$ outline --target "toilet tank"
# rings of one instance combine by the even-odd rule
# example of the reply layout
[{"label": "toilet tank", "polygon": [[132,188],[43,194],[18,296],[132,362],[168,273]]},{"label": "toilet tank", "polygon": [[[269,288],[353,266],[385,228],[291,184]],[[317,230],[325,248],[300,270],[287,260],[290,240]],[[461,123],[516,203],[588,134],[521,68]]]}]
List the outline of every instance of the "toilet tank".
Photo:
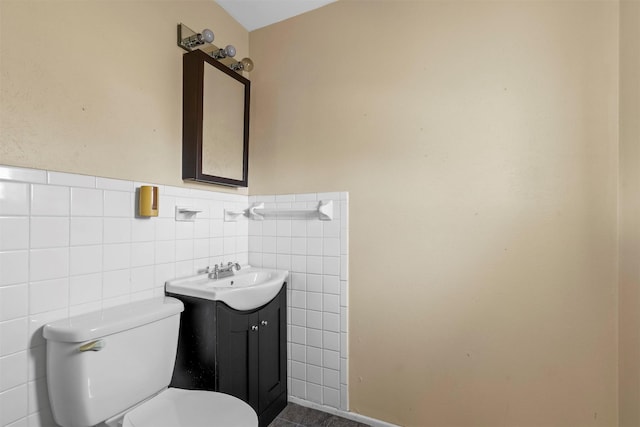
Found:
[{"label": "toilet tank", "polygon": [[50,404],[56,423],[64,427],[81,427],[92,426],[124,411],[151,396],[169,385],[176,357],[180,315],[184,308],[181,301],[167,297],[142,301],[76,316],[47,324],[42,331],[47,343],[46,355],[47,379]]}]

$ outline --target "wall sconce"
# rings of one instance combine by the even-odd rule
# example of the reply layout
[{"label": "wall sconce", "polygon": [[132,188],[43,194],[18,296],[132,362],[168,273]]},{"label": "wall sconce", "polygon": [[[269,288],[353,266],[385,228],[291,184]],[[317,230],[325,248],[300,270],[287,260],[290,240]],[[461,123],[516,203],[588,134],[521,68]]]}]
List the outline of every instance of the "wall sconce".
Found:
[{"label": "wall sconce", "polygon": [[249,72],[254,69],[254,64],[252,60],[248,58],[244,58],[240,61],[236,61],[232,59],[236,54],[235,46],[229,45],[223,48],[219,48],[211,43],[214,39],[214,35],[212,31],[208,29],[204,29],[201,33],[197,33],[185,25],[180,22],[177,29],[178,36],[177,41],[178,46],[189,52],[199,48],[222,64],[239,73],[243,71]]},{"label": "wall sconce", "polygon": [[205,29],[200,33],[195,33],[187,37],[183,38],[179,41],[180,45],[185,47],[191,49],[198,46],[213,42],[214,38],[214,34],[210,29]]},{"label": "wall sconce", "polygon": [[249,72],[253,70],[254,66],[254,65],[253,61],[249,58],[245,57],[240,61],[230,65],[230,68],[234,70],[235,71],[245,71]]},{"label": "wall sconce", "polygon": [[211,53],[211,56],[215,59],[222,59],[226,57],[234,57],[236,53],[236,51],[235,47],[231,45],[227,45],[224,49],[218,49],[218,50]]}]

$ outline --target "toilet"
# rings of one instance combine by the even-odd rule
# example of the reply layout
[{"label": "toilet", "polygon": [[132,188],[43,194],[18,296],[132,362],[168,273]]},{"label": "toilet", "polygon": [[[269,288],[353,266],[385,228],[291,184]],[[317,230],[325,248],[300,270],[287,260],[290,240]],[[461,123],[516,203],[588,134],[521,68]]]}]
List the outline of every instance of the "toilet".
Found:
[{"label": "toilet", "polygon": [[91,426],[126,427],[258,427],[258,419],[254,410],[245,402],[229,395],[210,391],[186,390],[168,387],[172,376],[176,355],[180,318],[180,314],[184,309],[183,303],[174,298],[164,297],[137,302],[72,317],[47,324],[43,332],[47,345],[46,359],[48,389],[52,412],[56,423],[64,427],[87,427]]}]

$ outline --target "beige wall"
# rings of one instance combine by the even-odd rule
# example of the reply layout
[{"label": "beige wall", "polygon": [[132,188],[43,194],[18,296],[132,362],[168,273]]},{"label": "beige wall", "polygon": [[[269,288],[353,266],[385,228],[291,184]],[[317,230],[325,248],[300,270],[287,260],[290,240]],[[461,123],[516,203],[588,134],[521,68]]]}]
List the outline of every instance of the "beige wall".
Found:
[{"label": "beige wall", "polygon": [[640,425],[640,120],[640,2],[624,0],[620,6],[620,197],[619,208],[620,262],[619,321],[619,387],[620,427],[635,427]]},{"label": "beige wall", "polygon": [[[30,167],[181,186],[182,108],[182,51],[176,44],[176,25],[181,21],[194,30],[211,28],[216,35],[215,43],[219,45],[234,44],[240,57],[248,54],[248,32],[213,1],[154,1],[142,0],[120,1],[20,1],[2,0],[0,6],[0,164]],[[246,190],[228,190],[246,194]],[[227,187],[215,187],[225,192]]]},{"label": "beige wall", "polygon": [[251,33],[250,42],[254,62],[252,105],[251,194],[344,190],[350,191],[350,396],[352,411],[405,426],[613,426],[617,424],[617,241],[616,237],[618,96],[618,5],[614,2],[415,2],[342,0],[331,5]]}]

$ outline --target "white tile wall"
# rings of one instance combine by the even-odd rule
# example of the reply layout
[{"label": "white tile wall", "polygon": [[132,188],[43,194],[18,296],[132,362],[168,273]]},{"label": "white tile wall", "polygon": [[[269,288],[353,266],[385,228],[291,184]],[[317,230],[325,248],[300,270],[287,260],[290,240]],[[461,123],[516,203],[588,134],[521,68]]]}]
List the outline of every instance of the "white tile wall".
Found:
[{"label": "white tile wall", "polygon": [[[135,191],[141,184],[128,181],[4,166],[0,166],[0,426],[53,426],[45,382],[45,344],[41,334],[42,326],[48,322],[84,312],[163,294],[165,281],[175,277],[176,273],[193,274],[197,269],[225,261],[248,262],[248,224],[224,227],[223,208],[242,209],[247,206],[247,197],[215,192],[160,186],[160,218],[135,218]],[[175,203],[202,209],[195,223],[179,223],[174,220]]]},{"label": "white tile wall", "polygon": [[[41,331],[43,324],[73,315],[164,294],[164,281],[224,261],[290,270],[288,321],[289,393],[297,398],[348,411],[347,381],[348,333],[348,193],[326,193],[252,197],[160,185],[160,212],[158,218],[135,218],[136,189],[147,183],[4,166],[0,165],[0,427],[53,426],[46,389],[45,344]],[[321,198],[335,200],[335,218],[332,222],[285,218],[252,221],[224,222],[223,209],[242,210],[253,201],[264,201],[267,207],[313,208]],[[192,206],[202,211],[195,222],[175,222],[175,206]]]},{"label": "white tile wall", "polygon": [[259,221],[249,221],[248,247],[250,264],[263,267],[284,268],[290,270],[288,297],[288,332],[289,394],[297,398],[348,412],[349,406],[347,391],[348,371],[348,295],[348,193],[311,193],[279,196],[249,196],[249,203],[263,202],[266,208],[286,208],[299,209],[316,208],[319,200],[333,200],[335,217],[332,221],[296,218],[284,215]]}]

